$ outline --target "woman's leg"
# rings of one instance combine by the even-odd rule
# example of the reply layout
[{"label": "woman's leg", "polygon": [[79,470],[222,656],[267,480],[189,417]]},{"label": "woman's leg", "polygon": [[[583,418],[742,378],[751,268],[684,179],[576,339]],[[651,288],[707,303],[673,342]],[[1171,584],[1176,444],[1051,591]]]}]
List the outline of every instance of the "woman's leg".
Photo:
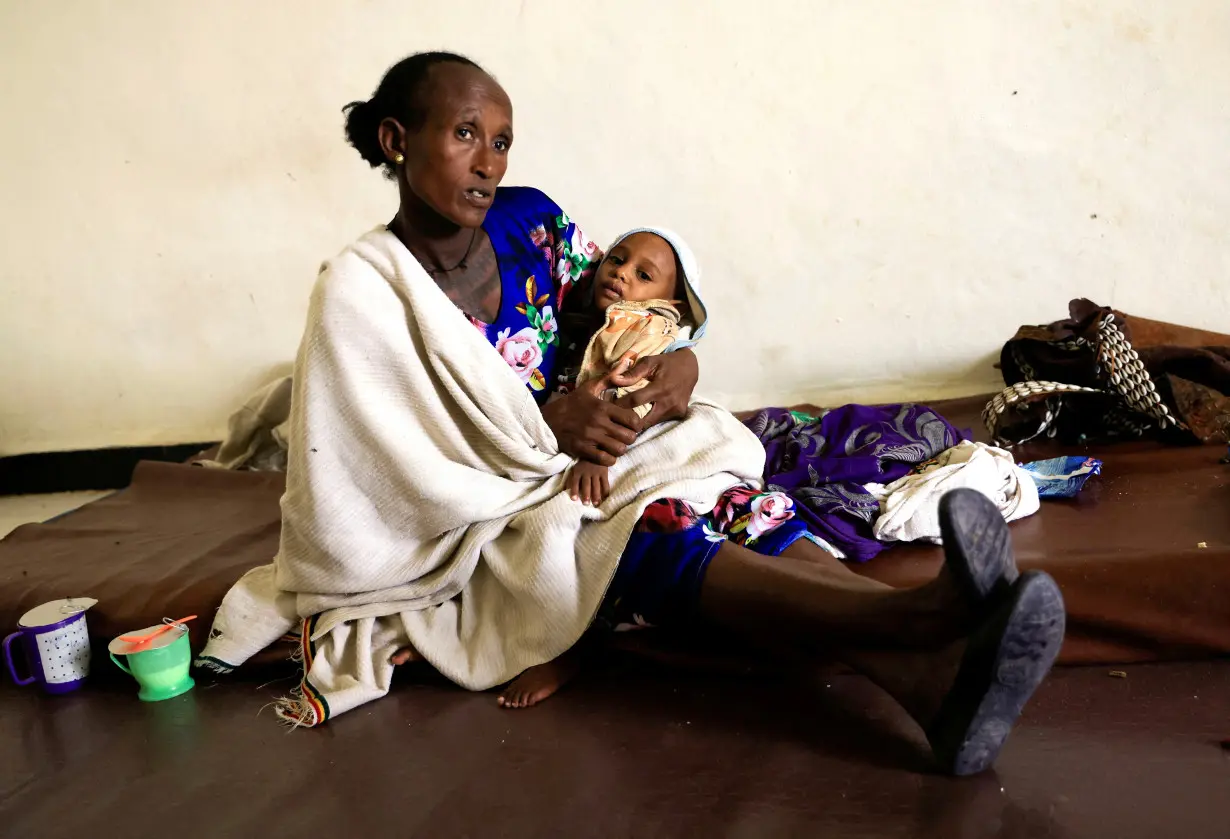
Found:
[{"label": "woman's leg", "polygon": [[809,540],[799,539],[778,556],[763,556],[731,542],[723,543],[706,570],[700,600],[701,616],[715,623],[773,644],[804,645],[811,652],[831,649],[834,644],[897,648],[933,648],[960,637],[969,624],[971,606],[947,570],[927,585],[913,589],[898,589],[859,575]]},{"label": "woman's leg", "polygon": [[[808,598],[812,604],[828,603],[822,619],[803,630],[804,635],[788,641],[775,637],[777,630],[764,631],[759,621],[754,629],[736,617],[737,626],[722,614],[706,613],[710,620],[755,637],[775,648],[788,647],[783,652],[827,653],[870,679],[891,695],[925,727],[934,717],[940,701],[935,685],[952,683],[965,643],[958,614],[969,614],[969,608],[946,568],[931,584],[918,589],[898,589],[855,573],[847,565],[810,541],[799,539],[777,558],[760,557],[761,562],[780,562],[784,558],[809,564],[813,571],[789,570],[796,599]],[[762,567],[750,572],[747,557],[736,553],[737,546],[730,545],[725,556],[717,556],[717,584],[739,587],[741,578],[766,570]],[[708,592],[710,609],[715,607],[710,588],[715,567],[711,564],[702,593]],[[807,578],[801,585],[792,581]],[[717,602],[716,609],[728,608]]]},{"label": "woman's leg", "polygon": [[797,542],[780,557],[763,557],[734,545],[724,544],[706,570],[698,606],[703,617],[778,652],[827,653],[863,673],[893,696],[923,727],[943,768],[958,775],[980,771],[991,764],[1022,708],[1050,668],[1062,642],[1064,623],[1062,597],[1051,578],[1036,571],[1017,579],[1005,523],[995,507],[977,493],[961,492],[948,496],[940,506],[945,535],[946,566],[934,581],[916,589],[898,590],[860,577],[813,546]]}]

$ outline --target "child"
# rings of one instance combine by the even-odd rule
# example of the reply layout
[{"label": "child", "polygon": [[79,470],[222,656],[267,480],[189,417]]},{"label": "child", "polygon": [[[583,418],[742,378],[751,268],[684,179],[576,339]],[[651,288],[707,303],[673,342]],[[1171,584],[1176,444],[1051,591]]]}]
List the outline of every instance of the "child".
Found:
[{"label": "child", "polygon": [[[711,513],[699,515],[685,503],[662,500],[650,505],[629,542],[592,630],[571,649],[551,661],[528,669],[500,693],[498,704],[506,708],[527,708],[549,697],[573,677],[609,631],[654,626],[685,608],[690,579],[694,588],[711,558],[726,540],[766,556],[789,555],[806,559],[839,555],[831,546],[809,532],[805,522],[795,517],[793,500],[780,490],[735,486],[723,493]],[[671,232],[658,229],[638,229],[623,235],[609,249],[593,280],[593,306],[565,327],[567,331],[588,338],[578,372],[561,377],[567,387],[601,377],[625,361],[693,345],[703,335],[707,313],[697,293],[698,265],[684,242]],[[582,460],[573,466],[566,480],[572,498],[593,505],[601,504],[609,492],[608,469]],[[625,389],[607,393],[618,399]],[[637,412],[644,416],[652,406]]]},{"label": "child", "polygon": [[[623,363],[634,364],[638,359],[694,344],[703,331],[706,314],[694,287],[699,273],[692,253],[678,236],[666,230],[641,228],[623,234],[608,250],[593,279],[593,315],[601,315],[603,321],[588,340],[575,382],[576,386],[604,376]],[[571,498],[596,507],[609,495],[608,468],[583,461],[574,466],[566,479]],[[649,383],[645,382],[608,393],[609,398],[618,398]],[[648,404],[637,407],[638,416],[645,417],[653,407]]]}]

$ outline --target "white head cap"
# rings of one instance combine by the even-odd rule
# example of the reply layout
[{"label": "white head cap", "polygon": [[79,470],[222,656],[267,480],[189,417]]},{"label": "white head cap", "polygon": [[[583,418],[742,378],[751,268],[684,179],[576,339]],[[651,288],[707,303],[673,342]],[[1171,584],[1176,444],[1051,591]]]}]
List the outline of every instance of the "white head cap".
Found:
[{"label": "white head cap", "polygon": [[683,282],[686,300],[690,309],[694,325],[689,333],[685,332],[668,348],[668,352],[692,346],[703,336],[707,322],[707,311],[699,292],[699,265],[692,251],[681,237],[669,229],[656,227],[641,227],[622,233],[607,249],[608,253],[621,242],[630,236],[639,233],[651,233],[660,237],[670,244],[676,255],[683,273]]}]

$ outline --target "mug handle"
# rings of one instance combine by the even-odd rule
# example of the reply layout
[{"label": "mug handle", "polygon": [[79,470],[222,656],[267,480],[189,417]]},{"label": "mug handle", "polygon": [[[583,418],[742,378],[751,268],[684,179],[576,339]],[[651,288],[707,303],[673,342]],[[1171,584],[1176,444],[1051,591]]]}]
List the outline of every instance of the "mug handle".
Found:
[{"label": "mug handle", "polygon": [[109,652],[108,654],[110,658],[116,665],[118,667],[127,674],[131,676],[133,675],[130,669],[118,659],[117,659],[115,654]]},{"label": "mug handle", "polygon": [[19,677],[15,668],[11,650],[11,645],[14,640],[22,636],[23,632],[19,631],[11,634],[6,637],[3,642],[3,655],[9,672],[15,683],[19,686],[26,686],[36,681],[33,671],[28,678],[24,680]]}]

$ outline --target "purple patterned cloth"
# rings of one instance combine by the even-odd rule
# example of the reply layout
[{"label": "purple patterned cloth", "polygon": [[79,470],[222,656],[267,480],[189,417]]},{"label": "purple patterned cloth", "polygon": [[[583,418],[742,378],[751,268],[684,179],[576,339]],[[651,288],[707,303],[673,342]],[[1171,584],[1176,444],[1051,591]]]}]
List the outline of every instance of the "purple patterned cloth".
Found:
[{"label": "purple patterned cloth", "polygon": [[959,443],[965,436],[929,407],[914,405],[871,407],[850,404],[815,417],[779,408],[763,409],[744,423],[758,436],[766,450],[765,482],[771,491],[784,491],[796,500],[799,512],[814,533],[842,551],[849,560],[863,562],[875,556],[887,546],[872,537],[872,525],[879,512],[879,504],[862,486],[869,483],[888,483],[908,474],[915,467]]}]

